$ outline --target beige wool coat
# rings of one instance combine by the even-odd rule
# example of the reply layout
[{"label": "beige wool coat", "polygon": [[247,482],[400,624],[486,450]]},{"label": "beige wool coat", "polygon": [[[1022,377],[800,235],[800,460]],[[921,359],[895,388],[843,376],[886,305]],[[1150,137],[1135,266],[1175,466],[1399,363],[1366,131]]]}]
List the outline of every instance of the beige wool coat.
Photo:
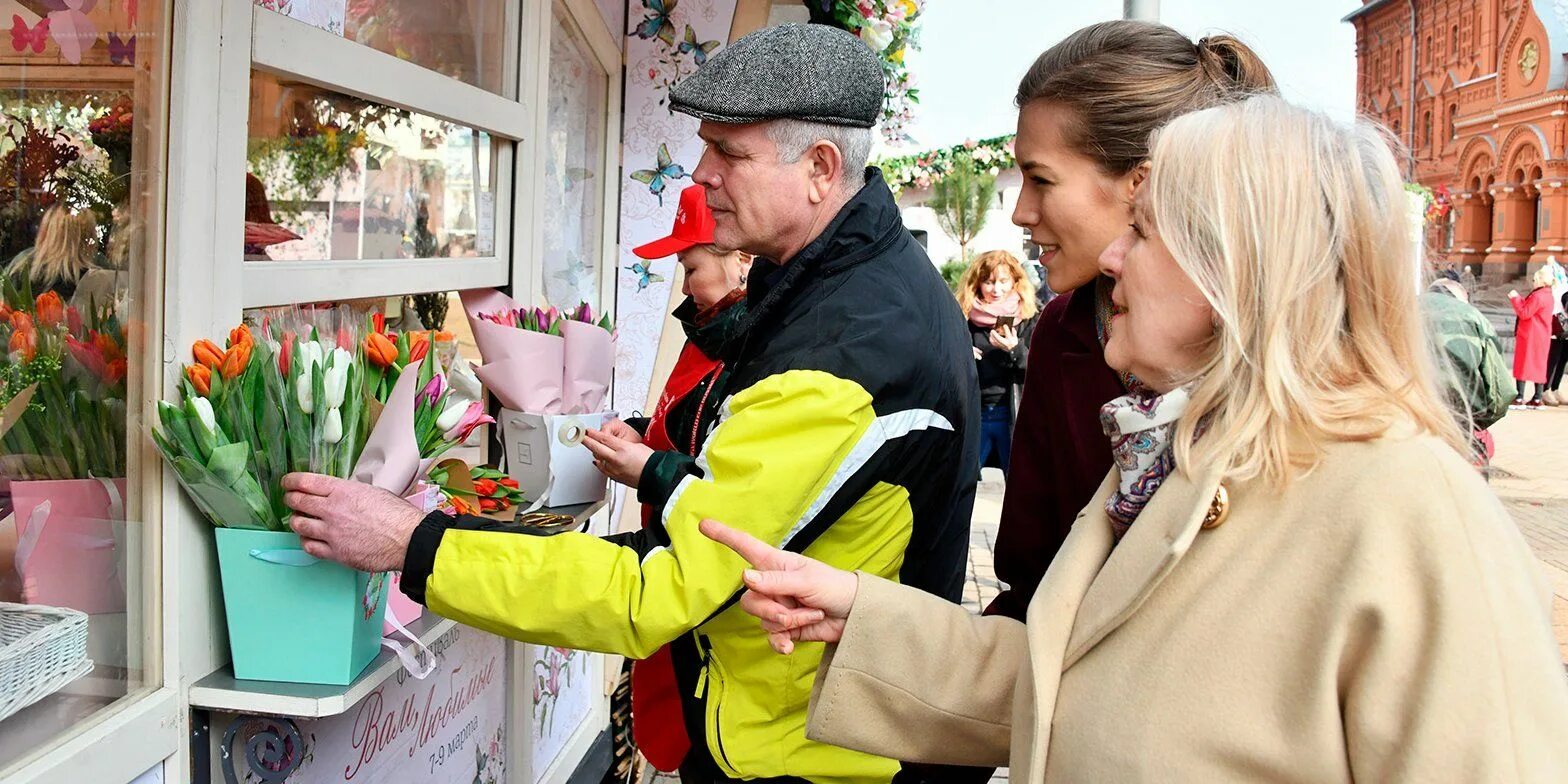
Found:
[{"label": "beige wool coat", "polygon": [[1014,782],[1568,782],[1568,681],[1549,627],[1549,592],[1519,530],[1472,467],[1436,439],[1424,437],[1332,445],[1318,468],[1281,491],[1254,481],[1228,488],[1229,514],[1216,528],[1201,527],[1219,485],[1218,476],[1169,478],[1115,549],[1103,502],[1118,478],[1114,471],[1080,517],[1039,587],[1023,624],[1001,617],[976,617],[935,597],[864,575],[843,636],[819,668],[807,731],[811,738],[902,760],[1009,767]]}]

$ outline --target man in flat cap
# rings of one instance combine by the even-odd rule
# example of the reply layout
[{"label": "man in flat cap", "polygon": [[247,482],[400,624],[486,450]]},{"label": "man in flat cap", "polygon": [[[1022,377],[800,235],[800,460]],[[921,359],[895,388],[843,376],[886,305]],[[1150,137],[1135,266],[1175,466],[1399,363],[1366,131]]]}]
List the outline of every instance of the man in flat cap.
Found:
[{"label": "man in flat cap", "polygon": [[[545,538],[492,533],[482,523],[400,510],[373,489],[323,477],[286,479],[307,551],[366,569],[403,569],[402,590],[440,614],[514,639],[621,653],[642,660],[634,671],[634,723],[648,757],[679,769],[685,784],[757,779],[855,784],[891,781],[900,763],[810,741],[806,736],[807,706],[823,645],[801,642],[790,657],[774,655],[763,630],[737,606],[744,561],[697,530],[702,519],[718,519],[793,552],[920,587],[956,602],[961,594],[978,460],[978,386],[964,319],[941,277],[903,225],[893,196],[877,170],[866,166],[884,91],[880,62],[856,36],[824,25],[786,25],[747,35],[673,89],[672,109],[698,117],[707,147],[693,177],[708,189],[716,245],[754,253],[743,338],[731,341],[709,402],[718,421],[696,458],[684,461],[670,492],[638,497],[658,510],[651,527],[635,535],[603,539],[571,533]],[[623,473],[647,452],[627,428],[590,437],[598,461]],[[640,693],[636,673],[646,665],[673,669],[671,681]]]}]

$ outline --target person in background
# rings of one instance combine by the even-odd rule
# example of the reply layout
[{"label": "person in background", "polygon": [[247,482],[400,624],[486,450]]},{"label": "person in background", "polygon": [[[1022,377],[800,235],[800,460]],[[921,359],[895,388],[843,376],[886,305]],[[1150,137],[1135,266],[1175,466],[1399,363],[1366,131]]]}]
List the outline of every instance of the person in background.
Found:
[{"label": "person in background", "polygon": [[22,251],[9,262],[4,273],[13,284],[29,286],[34,296],[51,290],[67,301],[71,299],[81,278],[97,266],[99,241],[97,218],[91,210],[73,211],[61,204],[54,204],[44,212],[33,247]]},{"label": "person in background", "polygon": [[1275,86],[1268,68],[1244,43],[1222,34],[1196,41],[1165,25],[1138,21],[1111,21],[1084,27],[1042,53],[1021,80],[1016,97],[1019,113],[1015,150],[1024,181],[1011,219],[1040,244],[1049,287],[1060,295],[1042,310],[1035,330],[1014,431],[1011,464],[995,550],[995,574],[1006,586],[986,611],[1022,620],[1029,600],[1075,520],[1112,463],[1111,450],[1101,432],[1099,412],[1105,401],[1126,393],[1135,382],[1131,375],[1108,368],[1102,356],[1111,321],[1110,283],[1098,271],[1097,258],[1128,226],[1132,193],[1143,177],[1151,131],[1184,113]]},{"label": "person in background", "polygon": [[[684,473],[682,465],[696,458],[719,414],[722,400],[712,392],[720,387],[725,368],[723,358],[740,335],[745,312],[746,277],[752,257],[738,251],[726,251],[713,246],[714,220],[703,185],[690,185],[682,191],[671,235],[633,249],[634,255],[650,260],[676,255],[683,269],[682,292],[687,297],[672,313],[688,336],[650,417],[608,422],[603,431],[588,431],[583,442],[600,459],[595,462],[608,477],[637,491],[642,507],[643,531],[607,537],[612,541],[644,551],[670,544],[669,538],[654,521],[660,500],[669,498]],[[632,716],[632,730],[617,747],[615,770],[630,764],[639,750],[659,770],[674,770],[691,746],[683,713],[701,709],[700,703],[684,706],[668,644],[643,661],[627,660],[623,678],[629,678],[630,693],[617,688],[611,714]],[[618,451],[608,444],[616,438],[631,446]]]},{"label": "person in background", "polygon": [[1140,390],[1111,401],[1101,410],[1118,462],[1076,524],[1033,599],[1027,621],[976,616],[895,584],[780,551],[711,520],[701,527],[751,562],[741,606],[760,618],[775,650],[788,654],[801,639],[835,643],[818,667],[807,731],[811,736],[861,750],[935,762],[1003,764],[1019,782],[1568,782],[1568,684],[1551,625],[1551,591],[1516,523],[1467,462],[1468,442],[1448,412],[1408,271],[1412,249],[1401,172],[1386,131],[1363,122],[1352,129],[1268,95],[1179,117],[1156,135],[1150,179],[1140,191],[1131,229],[1100,257],[1117,312],[1105,360],[1142,381]]},{"label": "person in background", "polygon": [[1553,299],[1552,336],[1543,401],[1548,407],[1568,404],[1568,400],[1560,397],[1559,392],[1565,369],[1568,364],[1568,271],[1553,256],[1549,256],[1545,266],[1553,274],[1552,295]]},{"label": "person in background", "polygon": [[142,241],[141,222],[127,204],[123,203],[115,206],[102,265],[87,271],[79,278],[70,303],[85,313],[92,308],[102,309],[106,307],[123,308],[128,293],[129,277],[133,254],[139,251],[138,243]]},{"label": "person in background", "polygon": [[1477,465],[1484,473],[1496,448],[1488,429],[1505,415],[1514,396],[1514,382],[1498,337],[1489,320],[1469,303],[1469,293],[1457,280],[1445,277],[1434,281],[1419,300],[1429,331],[1446,362],[1443,379],[1446,396],[1458,423],[1472,434],[1475,442]]},{"label": "person in background", "polygon": [[[1515,290],[1509,292],[1509,298],[1517,317],[1515,353],[1513,375],[1517,382],[1517,393],[1513,406],[1533,409],[1542,407],[1551,339],[1554,301],[1552,294],[1553,275],[1550,269],[1542,266],[1532,278],[1534,287],[1528,296],[1522,296]],[[1533,394],[1526,403],[1527,383],[1535,388]]]},{"label": "person in background", "polygon": [[1006,251],[995,250],[978,255],[963,274],[957,294],[958,302],[968,321],[979,382],[981,406],[980,467],[994,466],[1006,473],[1009,469],[1012,430],[1018,395],[1025,373],[1030,342],[1036,323],[1037,307],[1035,286],[1016,257]]}]

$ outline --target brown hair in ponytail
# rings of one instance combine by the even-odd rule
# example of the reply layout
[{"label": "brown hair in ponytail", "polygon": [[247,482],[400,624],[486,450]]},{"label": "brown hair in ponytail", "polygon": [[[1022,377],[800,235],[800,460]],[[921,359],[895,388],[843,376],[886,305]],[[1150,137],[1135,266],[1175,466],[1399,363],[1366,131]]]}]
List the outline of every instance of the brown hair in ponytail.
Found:
[{"label": "brown hair in ponytail", "polygon": [[1034,101],[1049,101],[1071,112],[1075,121],[1068,124],[1069,143],[1099,164],[1101,171],[1114,176],[1129,172],[1148,158],[1151,132],[1177,116],[1213,105],[1276,89],[1273,77],[1261,59],[1247,46],[1231,35],[1208,36],[1195,44],[1182,33],[1164,25],[1140,21],[1111,21],[1084,27],[1041,54],[1021,81],[1015,101],[1020,108]]}]

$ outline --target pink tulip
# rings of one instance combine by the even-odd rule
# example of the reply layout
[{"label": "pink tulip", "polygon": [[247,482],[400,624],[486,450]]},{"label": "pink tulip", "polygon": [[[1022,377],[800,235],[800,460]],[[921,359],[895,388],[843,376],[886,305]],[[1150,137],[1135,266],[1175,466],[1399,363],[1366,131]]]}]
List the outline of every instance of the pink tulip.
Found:
[{"label": "pink tulip", "polygon": [[418,404],[427,407],[435,405],[445,392],[445,383],[444,376],[438,373],[432,377],[417,397]]},{"label": "pink tulip", "polygon": [[484,412],[484,407],[481,402],[477,401],[471,403],[457,424],[443,436],[446,441],[460,443],[465,442],[471,434],[473,430],[482,425],[493,424],[495,420]]}]

